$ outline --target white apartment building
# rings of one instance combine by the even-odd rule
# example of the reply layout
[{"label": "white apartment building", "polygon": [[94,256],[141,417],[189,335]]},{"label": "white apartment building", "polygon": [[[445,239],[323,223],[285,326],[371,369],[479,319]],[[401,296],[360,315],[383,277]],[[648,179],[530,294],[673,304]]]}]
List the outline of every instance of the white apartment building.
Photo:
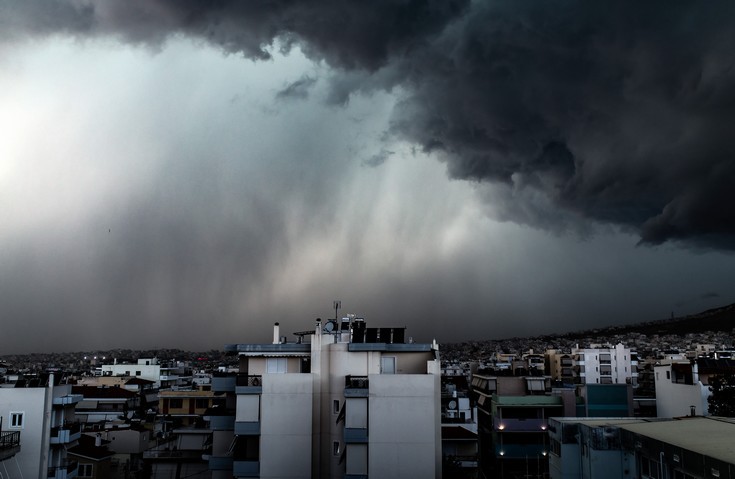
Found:
[{"label": "white apartment building", "polygon": [[139,358],[136,364],[122,363],[118,364],[116,360],[114,364],[102,365],[99,371],[103,377],[111,376],[114,377],[135,377],[155,382],[153,387],[165,389],[191,384],[192,376],[191,370],[182,363],[168,366],[159,364],[157,358]]},{"label": "white apartment building", "polygon": [[280,336],[278,322],[275,326],[273,344],[244,344],[226,345],[226,351],[239,354],[240,372],[237,377],[213,377],[212,389],[216,392],[227,391],[235,392],[235,428],[228,434],[213,425],[212,454],[209,459],[214,478],[222,476],[273,478],[441,478],[440,365],[437,344],[405,343],[405,328],[367,328],[364,320],[350,317],[323,323],[318,320],[314,331],[298,333],[299,343],[288,343]]},{"label": "white apartment building", "polygon": [[81,433],[81,428],[75,417],[74,407],[83,397],[71,393],[72,385],[54,384],[54,374],[37,379],[17,382],[14,387],[0,387],[0,411],[3,432],[20,432],[20,450],[3,465],[3,477],[16,478],[39,478],[70,479],[77,476],[77,463],[67,459],[66,450],[76,444]]},{"label": "white apartment building", "polygon": [[636,388],[638,376],[638,361],[636,352],[619,343],[614,346],[600,346],[588,348],[573,348],[568,353],[558,350],[550,350],[546,352],[546,364],[552,379],[557,379],[576,384],[631,384]]},{"label": "white apartment building", "polygon": [[584,384],[621,384],[630,383],[637,386],[637,354],[620,343],[614,346],[580,349],[575,349],[571,352],[575,355],[576,366],[580,366],[579,375],[584,378]]}]

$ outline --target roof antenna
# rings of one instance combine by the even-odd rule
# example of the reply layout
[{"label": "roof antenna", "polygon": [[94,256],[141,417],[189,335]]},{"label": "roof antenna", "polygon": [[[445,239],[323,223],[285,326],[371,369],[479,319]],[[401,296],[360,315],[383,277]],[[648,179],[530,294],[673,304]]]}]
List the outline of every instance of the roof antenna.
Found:
[{"label": "roof antenna", "polygon": [[333,306],[335,310],[335,321],[339,319],[338,314],[338,310],[341,309],[341,302],[340,300],[336,300],[333,302]]}]

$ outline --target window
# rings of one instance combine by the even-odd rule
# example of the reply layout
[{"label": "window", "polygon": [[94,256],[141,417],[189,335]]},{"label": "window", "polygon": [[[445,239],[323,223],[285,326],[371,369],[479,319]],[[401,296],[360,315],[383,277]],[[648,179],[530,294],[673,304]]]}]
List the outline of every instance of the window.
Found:
[{"label": "window", "polygon": [[209,399],[207,398],[197,398],[196,401],[195,406],[197,409],[208,408],[209,406]]},{"label": "window", "polygon": [[666,371],[666,379],[669,380],[671,379],[671,375],[670,371]]},{"label": "window", "polygon": [[274,373],[287,373],[287,358],[267,358],[267,373],[271,374]]},{"label": "window", "polygon": [[383,356],[385,357],[381,357],[381,374],[395,374],[396,370],[396,357],[389,357]]},{"label": "window", "polygon": [[340,453],[340,442],[338,441],[334,441],[333,444],[333,455],[338,456]]},{"label": "window", "polygon": [[24,412],[10,412],[10,427],[12,428],[21,429],[23,428],[24,418]]},{"label": "window", "polygon": [[183,399],[179,398],[170,398],[169,401],[169,407],[172,408],[182,408],[183,406]]},{"label": "window", "polygon": [[79,464],[78,467],[78,477],[93,477],[93,465],[91,464]]},{"label": "window", "polygon": [[143,371],[137,370],[139,371],[136,371],[135,375],[137,376],[141,376],[142,372]]},{"label": "window", "polygon": [[340,401],[338,400],[333,400],[333,414],[339,414],[340,410]]}]

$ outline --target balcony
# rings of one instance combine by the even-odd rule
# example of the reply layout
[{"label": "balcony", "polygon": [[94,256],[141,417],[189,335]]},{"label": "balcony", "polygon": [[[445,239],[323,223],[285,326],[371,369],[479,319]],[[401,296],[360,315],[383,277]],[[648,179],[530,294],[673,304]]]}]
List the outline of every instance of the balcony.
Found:
[{"label": "balcony", "polygon": [[82,394],[69,394],[68,395],[56,397],[53,398],[53,405],[71,405],[76,404],[80,402],[84,399]]},{"label": "balcony", "polygon": [[78,440],[81,435],[81,423],[69,423],[64,425],[51,428],[50,433],[50,444],[68,444]]},{"label": "balcony", "polygon": [[236,387],[235,392],[238,394],[262,394],[262,376],[256,375],[238,374],[236,377]]},{"label": "balcony", "polygon": [[502,419],[496,419],[496,423],[494,427],[495,430],[501,432],[541,432],[546,430],[547,424],[547,420],[538,418],[515,419],[511,418],[504,418]]},{"label": "balcony", "polygon": [[259,461],[253,460],[235,460],[233,463],[233,477],[259,477]]},{"label": "balcony", "polygon": [[55,479],[72,479],[77,477],[78,463],[75,461],[70,461],[65,464],[57,467],[48,467],[47,477]]},{"label": "balcony", "polygon": [[6,432],[8,431],[0,433],[0,461],[13,457],[16,454],[20,452],[20,431]]},{"label": "balcony", "polygon": [[242,436],[247,436],[260,435],[260,422],[252,421],[236,421],[234,424],[234,431],[235,435]]},{"label": "balcony", "polygon": [[235,392],[237,384],[237,374],[215,373],[212,378],[211,385],[212,391],[217,392]]},{"label": "balcony", "polygon": [[344,440],[346,444],[364,443],[364,444],[368,443],[368,430],[365,428],[344,428]]},{"label": "balcony", "polygon": [[546,458],[545,454],[547,450],[546,446],[539,444],[503,444],[501,445],[495,445],[495,455],[497,458],[510,459],[525,459]]},{"label": "balcony", "polygon": [[211,456],[205,456],[208,458],[208,462],[209,470],[224,470],[228,471],[233,469],[233,456]]},{"label": "balcony", "polygon": [[354,376],[348,375],[346,377],[345,384],[344,397],[368,397],[369,393],[369,381],[368,376]]},{"label": "balcony", "polygon": [[188,462],[200,460],[203,458],[203,450],[181,450],[168,448],[170,449],[151,449],[143,451],[143,460],[150,460],[160,462]]}]

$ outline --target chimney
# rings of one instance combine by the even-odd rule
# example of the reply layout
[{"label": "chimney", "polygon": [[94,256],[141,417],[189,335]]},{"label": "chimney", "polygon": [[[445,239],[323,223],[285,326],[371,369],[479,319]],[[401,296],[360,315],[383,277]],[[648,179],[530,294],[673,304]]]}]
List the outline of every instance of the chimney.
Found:
[{"label": "chimney", "polygon": [[280,342],[280,329],[279,324],[277,321],[274,325],[273,336],[273,344],[279,344]]}]

